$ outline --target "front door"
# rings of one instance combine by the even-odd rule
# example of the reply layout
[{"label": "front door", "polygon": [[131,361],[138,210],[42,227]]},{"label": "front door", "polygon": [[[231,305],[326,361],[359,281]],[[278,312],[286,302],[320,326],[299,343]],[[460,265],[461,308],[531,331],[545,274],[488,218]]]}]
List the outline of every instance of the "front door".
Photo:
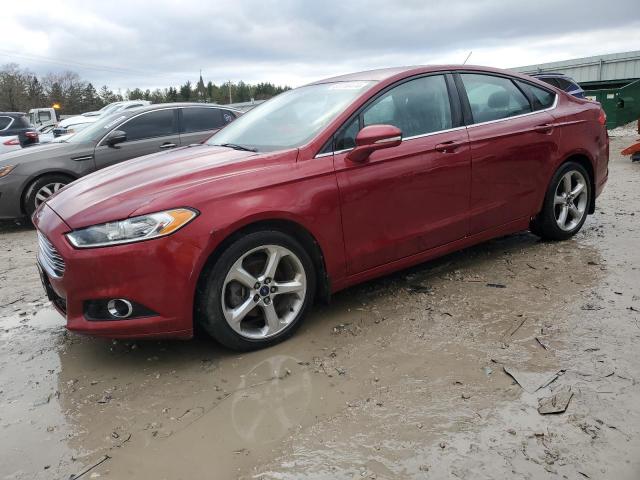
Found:
[{"label": "front door", "polygon": [[127,135],[127,141],[111,147],[101,141],[95,150],[95,159],[96,169],[100,169],[126,160],[153,153],[170,150],[180,145],[180,138],[177,126],[177,109],[169,109],[156,110],[135,116],[114,128],[116,130],[123,130]]},{"label": "front door", "polygon": [[[350,275],[462,238],[467,234],[470,185],[470,158],[467,133],[464,127],[455,128],[450,99],[444,75],[431,75],[407,81],[387,91],[368,106],[336,135],[334,161],[341,200],[344,237]],[[349,160],[345,151],[353,147],[358,129],[373,124],[391,124],[403,131],[403,140],[400,146],[374,152],[366,161],[358,163]]]}]

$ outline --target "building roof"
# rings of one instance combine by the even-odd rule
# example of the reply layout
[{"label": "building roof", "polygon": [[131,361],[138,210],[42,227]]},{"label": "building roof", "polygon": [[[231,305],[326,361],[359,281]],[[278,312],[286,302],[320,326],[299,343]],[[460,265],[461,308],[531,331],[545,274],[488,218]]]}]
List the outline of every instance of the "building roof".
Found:
[{"label": "building roof", "polygon": [[512,68],[511,70],[521,73],[527,74],[551,72],[564,74],[570,76],[579,83],[604,82],[627,80],[632,80],[640,78],[640,51],[631,51],[604,55],[600,55],[547,63]]}]

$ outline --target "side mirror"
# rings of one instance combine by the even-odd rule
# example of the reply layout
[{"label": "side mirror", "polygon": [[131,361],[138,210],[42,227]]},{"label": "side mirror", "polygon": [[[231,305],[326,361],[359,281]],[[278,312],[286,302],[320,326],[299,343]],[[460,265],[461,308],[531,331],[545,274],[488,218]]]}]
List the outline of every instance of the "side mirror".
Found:
[{"label": "side mirror", "polygon": [[126,132],[119,130],[114,130],[108,135],[105,141],[106,144],[111,147],[115,147],[117,144],[125,142],[127,140],[127,136]]},{"label": "side mirror", "polygon": [[346,158],[355,162],[364,162],[374,151],[386,148],[395,147],[401,144],[402,140],[402,134],[401,130],[394,126],[390,125],[371,125],[363,128],[357,135],[355,141],[357,146],[347,154]]}]

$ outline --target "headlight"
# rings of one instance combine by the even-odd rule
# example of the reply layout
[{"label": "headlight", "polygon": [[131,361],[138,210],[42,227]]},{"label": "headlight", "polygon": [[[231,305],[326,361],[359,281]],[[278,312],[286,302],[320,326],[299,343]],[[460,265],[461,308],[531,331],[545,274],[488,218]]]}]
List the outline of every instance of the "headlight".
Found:
[{"label": "headlight", "polygon": [[0,167],[0,177],[3,177],[10,173],[15,167],[14,165],[6,165]]},{"label": "headlight", "polygon": [[171,234],[189,223],[197,215],[196,211],[185,208],[180,208],[171,210],[133,217],[123,220],[96,225],[76,230],[66,234],[67,238],[74,247],[81,248],[88,248],[115,245],[134,242],[156,238]]}]

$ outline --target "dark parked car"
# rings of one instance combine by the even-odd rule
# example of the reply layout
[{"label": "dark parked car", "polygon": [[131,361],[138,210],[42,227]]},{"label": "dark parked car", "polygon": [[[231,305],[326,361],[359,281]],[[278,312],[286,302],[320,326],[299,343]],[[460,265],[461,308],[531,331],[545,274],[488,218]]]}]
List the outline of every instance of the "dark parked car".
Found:
[{"label": "dark parked car", "polygon": [[585,93],[575,80],[568,76],[560,73],[541,73],[532,75],[532,76],[564,91],[578,98],[585,98]]},{"label": "dark parked car", "polygon": [[39,136],[37,131],[30,123],[27,115],[23,112],[0,112],[0,137],[17,136],[22,147],[29,146],[38,143]]},{"label": "dark parked car", "polygon": [[530,229],[544,239],[565,240],[579,232],[607,180],[609,146],[604,114],[598,103],[576,98],[532,78],[495,69],[464,66],[436,66],[378,70],[331,78],[283,93],[251,110],[201,145],[143,157],[80,179],[45,202],[33,216],[40,243],[38,258],[47,295],[65,317],[69,330],[110,337],[191,337],[196,321],[224,345],[241,350],[260,348],[288,338],[299,325],[315,299],[344,288],[492,238]]},{"label": "dark parked car", "polygon": [[120,112],[102,118],[59,144],[55,142],[7,153],[0,156],[0,218],[14,218],[26,215],[30,216],[41,203],[58,190],[78,178],[105,167],[136,157],[204,141],[216,131],[237,118],[241,113],[230,108],[198,103],[177,103],[173,104],[158,104]]}]

